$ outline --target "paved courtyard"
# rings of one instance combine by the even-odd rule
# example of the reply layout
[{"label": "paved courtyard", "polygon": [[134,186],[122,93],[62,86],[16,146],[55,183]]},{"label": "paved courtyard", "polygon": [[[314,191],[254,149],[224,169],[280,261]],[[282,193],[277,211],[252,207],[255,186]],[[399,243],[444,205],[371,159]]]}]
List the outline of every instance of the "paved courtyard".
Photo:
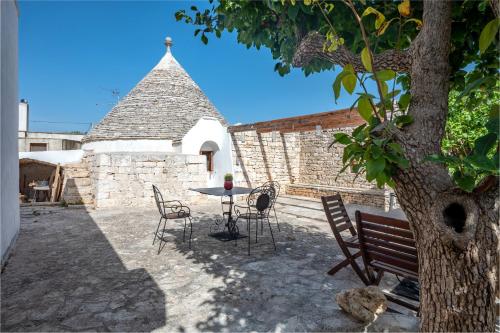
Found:
[{"label": "paved courtyard", "polygon": [[[282,198],[277,208],[281,231],[277,233],[276,222],[272,221],[277,247],[275,252],[267,227],[257,243],[252,242],[251,255],[247,255],[247,239],[240,239],[235,247],[235,242],[223,242],[208,236],[211,225],[220,212],[220,204],[192,206],[194,216],[192,249],[182,242],[183,223],[170,221],[167,225],[167,244],[158,256],[157,245],[151,245],[159,216],[157,211],[136,209],[88,210],[80,208],[46,207],[22,207],[21,231],[12,255],[1,276],[1,331],[8,331],[229,331],[385,331],[412,331],[418,328],[417,320],[410,315],[387,312],[367,328],[341,311],[335,301],[335,294],[344,289],[363,286],[358,277],[347,267],[332,277],[325,273],[342,257],[326,221],[319,202],[294,198]],[[351,216],[357,207],[347,206]],[[388,277],[386,284],[395,283],[396,279]],[[242,222],[239,229],[247,231]]]}]

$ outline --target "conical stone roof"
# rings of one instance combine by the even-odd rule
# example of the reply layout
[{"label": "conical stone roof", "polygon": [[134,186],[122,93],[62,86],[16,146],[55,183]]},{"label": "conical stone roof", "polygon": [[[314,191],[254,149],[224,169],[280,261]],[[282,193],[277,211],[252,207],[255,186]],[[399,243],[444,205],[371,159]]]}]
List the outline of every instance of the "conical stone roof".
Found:
[{"label": "conical stone roof", "polygon": [[82,142],[88,142],[106,140],[155,139],[181,140],[184,136],[197,122],[202,117],[215,117],[224,125],[228,124],[206,96],[173,56],[170,49],[172,39],[166,38],[167,52],[160,61],[101,121],[83,138]]}]

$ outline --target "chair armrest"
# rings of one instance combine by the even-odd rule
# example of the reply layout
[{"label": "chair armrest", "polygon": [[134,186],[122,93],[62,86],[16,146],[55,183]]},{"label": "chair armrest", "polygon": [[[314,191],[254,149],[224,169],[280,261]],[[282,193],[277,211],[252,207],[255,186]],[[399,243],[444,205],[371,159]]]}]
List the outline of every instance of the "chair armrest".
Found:
[{"label": "chair armrest", "polygon": [[167,201],[162,201],[162,205],[163,204],[165,208],[169,208],[174,213],[182,213],[182,212],[190,214],[190,208],[179,201],[177,200],[169,200]]},{"label": "chair armrest", "polygon": [[248,206],[237,205],[233,205],[233,209],[235,214],[238,216],[242,214],[243,212],[241,211],[245,210],[245,213],[249,213],[251,208]]}]

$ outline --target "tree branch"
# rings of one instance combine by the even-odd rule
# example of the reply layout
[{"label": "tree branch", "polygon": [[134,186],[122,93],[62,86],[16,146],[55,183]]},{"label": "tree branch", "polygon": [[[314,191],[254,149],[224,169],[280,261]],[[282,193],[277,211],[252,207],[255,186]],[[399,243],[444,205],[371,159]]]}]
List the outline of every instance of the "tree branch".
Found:
[{"label": "tree branch", "polygon": [[[314,59],[322,59],[338,65],[344,66],[348,64],[352,64],[356,72],[365,72],[366,70],[363,65],[359,56],[354,54],[343,45],[339,46],[337,50],[332,52],[326,51],[324,47],[325,42],[325,38],[317,32],[309,32],[301,41],[295,53],[292,63],[294,67],[302,67],[307,65]],[[389,69],[399,72],[409,72],[411,67],[411,57],[408,49],[403,51],[393,50],[388,50],[378,54],[374,54],[373,67],[378,70]]]}]

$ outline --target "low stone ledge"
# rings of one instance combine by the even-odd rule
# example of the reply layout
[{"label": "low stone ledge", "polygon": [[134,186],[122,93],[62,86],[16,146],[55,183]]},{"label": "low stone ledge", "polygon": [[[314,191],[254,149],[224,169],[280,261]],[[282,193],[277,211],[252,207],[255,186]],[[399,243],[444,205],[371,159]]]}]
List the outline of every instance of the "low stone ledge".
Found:
[{"label": "low stone ledge", "polygon": [[307,197],[318,198],[318,200],[322,196],[332,195],[337,193],[341,195],[345,204],[355,204],[371,206],[388,210],[388,191],[382,189],[356,188],[340,187],[324,185],[308,184],[287,184],[285,193],[289,195],[295,195]]}]

